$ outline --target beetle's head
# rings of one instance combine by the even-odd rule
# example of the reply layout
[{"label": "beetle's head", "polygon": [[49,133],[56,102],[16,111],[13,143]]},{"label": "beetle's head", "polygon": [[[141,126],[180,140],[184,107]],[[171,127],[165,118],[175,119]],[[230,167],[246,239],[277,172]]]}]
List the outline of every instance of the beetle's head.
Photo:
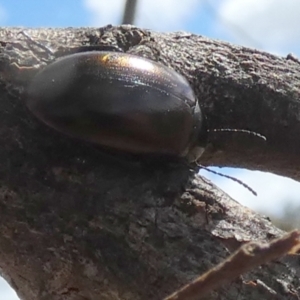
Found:
[{"label": "beetle's head", "polygon": [[192,142],[186,157],[189,163],[192,163],[197,161],[201,156],[204,152],[208,142],[208,136],[207,123],[205,117],[205,116],[200,108],[199,104],[197,103],[194,109],[194,114],[193,112],[194,120],[194,127],[191,139]]}]

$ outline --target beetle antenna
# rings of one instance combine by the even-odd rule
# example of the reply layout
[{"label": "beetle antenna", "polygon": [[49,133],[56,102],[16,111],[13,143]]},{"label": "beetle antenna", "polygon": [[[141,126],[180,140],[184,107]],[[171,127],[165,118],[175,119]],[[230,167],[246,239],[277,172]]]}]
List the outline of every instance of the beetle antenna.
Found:
[{"label": "beetle antenna", "polygon": [[264,140],[265,141],[267,140],[265,136],[256,132],[248,130],[242,129],[234,129],[226,128],[223,128],[219,129],[209,129],[206,131],[211,132],[240,132],[249,134],[255,136]]},{"label": "beetle antenna", "polygon": [[203,169],[216,175],[218,175],[225,178],[233,180],[233,181],[238,183],[244,187],[248,190],[255,196],[257,196],[257,193],[249,186],[242,181],[234,177],[229,176],[222,173],[217,172],[210,169],[209,168],[197,163],[196,162],[197,166],[198,166]]}]

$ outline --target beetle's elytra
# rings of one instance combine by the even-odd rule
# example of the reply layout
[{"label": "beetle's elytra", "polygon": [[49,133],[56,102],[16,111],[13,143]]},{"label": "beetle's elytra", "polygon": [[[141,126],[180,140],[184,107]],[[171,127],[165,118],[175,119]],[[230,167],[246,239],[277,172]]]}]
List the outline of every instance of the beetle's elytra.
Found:
[{"label": "beetle's elytra", "polygon": [[28,90],[27,106],[38,118],[50,126],[63,133],[83,140],[114,149],[136,154],[150,154],[186,157],[190,161],[196,160],[203,152],[206,141],[198,138],[207,132],[203,128],[203,119],[199,105],[193,92],[186,79],[171,69],[150,60],[129,54],[112,52],[91,51],[69,55],[59,59],[47,66],[35,76]]}]

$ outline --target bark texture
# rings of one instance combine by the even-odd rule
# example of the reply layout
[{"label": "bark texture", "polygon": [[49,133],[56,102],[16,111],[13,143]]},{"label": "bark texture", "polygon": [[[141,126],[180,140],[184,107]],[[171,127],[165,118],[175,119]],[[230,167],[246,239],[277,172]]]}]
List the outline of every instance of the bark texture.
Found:
[{"label": "bark texture", "polygon": [[[94,147],[61,135],[38,122],[25,107],[26,88],[33,75],[54,58],[41,47],[33,44],[34,40],[62,55],[72,47],[97,44],[115,45],[124,51],[149,58],[175,69],[189,80],[206,115],[209,128],[239,128],[252,130],[266,135],[267,144],[254,137],[235,134],[214,134],[201,161],[203,165],[234,166],[271,172],[299,180],[300,118],[300,63],[290,55],[285,58],[183,32],[163,34],[128,26],[100,28],[26,30],[32,41],[16,28],[0,29],[0,271],[23,300],[36,300],[161,299],[221,261],[240,245],[251,240],[267,241],[284,234],[267,219],[240,205],[204,178],[197,176],[197,171],[175,162],[169,163],[104,154]],[[207,299],[299,299],[299,258],[295,254],[263,266],[243,276],[231,284],[211,293]]]}]

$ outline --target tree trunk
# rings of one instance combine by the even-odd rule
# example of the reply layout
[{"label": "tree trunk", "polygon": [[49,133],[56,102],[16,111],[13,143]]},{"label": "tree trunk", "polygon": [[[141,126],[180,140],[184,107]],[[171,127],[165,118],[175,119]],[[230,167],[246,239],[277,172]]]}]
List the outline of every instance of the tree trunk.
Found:
[{"label": "tree trunk", "polygon": [[[105,153],[93,146],[65,137],[37,121],[25,107],[26,87],[36,72],[54,59],[43,47],[34,44],[34,40],[62,54],[74,47],[97,44],[116,45],[126,52],[147,57],[175,69],[189,80],[205,113],[209,128],[241,128],[258,132],[268,137],[265,143],[255,137],[236,134],[211,134],[210,142],[200,163],[204,165],[233,166],[271,172],[299,180],[300,118],[299,94],[300,82],[300,63],[290,55],[284,58],[255,50],[236,46],[183,32],[163,34],[124,25],[119,27],[26,30],[25,35],[15,28],[0,30],[0,216],[0,270],[21,298],[27,300],[162,299],[221,261],[240,245],[251,240],[267,241],[284,234],[265,218],[240,205],[206,179],[197,175],[197,171],[177,162],[154,161],[150,158],[135,158]],[[288,256],[256,269],[231,283],[211,293],[208,299],[299,299],[299,264],[297,256]]]}]

